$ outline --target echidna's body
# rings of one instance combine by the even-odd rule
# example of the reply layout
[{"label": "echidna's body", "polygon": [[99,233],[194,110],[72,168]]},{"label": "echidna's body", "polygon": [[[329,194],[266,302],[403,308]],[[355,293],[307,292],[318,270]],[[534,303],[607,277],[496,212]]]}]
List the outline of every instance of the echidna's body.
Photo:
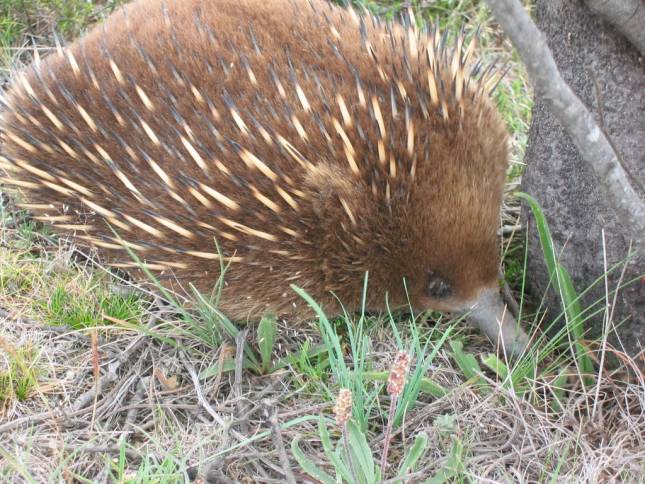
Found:
[{"label": "echidna's body", "polygon": [[69,47],[51,55],[19,76],[5,101],[2,126],[5,131],[2,164],[10,176],[6,182],[23,190],[30,209],[39,217],[103,249],[109,257],[124,266],[134,265],[113,230],[168,281],[210,290],[220,274],[218,250],[229,264],[221,308],[237,319],[255,318],[267,311],[302,314],[303,304],[288,285],[301,286],[331,311],[338,309],[334,294],[350,309],[359,305],[365,271],[369,271],[369,308],[384,309],[387,295],[391,308],[411,303],[416,309],[468,310],[479,300],[486,318],[503,320],[496,290],[499,258],[496,230],[507,161],[507,136],[503,123],[488,98],[487,78],[475,80],[461,45],[446,47],[440,39],[397,24],[389,27],[320,1],[254,0],[181,1],[138,0]]}]

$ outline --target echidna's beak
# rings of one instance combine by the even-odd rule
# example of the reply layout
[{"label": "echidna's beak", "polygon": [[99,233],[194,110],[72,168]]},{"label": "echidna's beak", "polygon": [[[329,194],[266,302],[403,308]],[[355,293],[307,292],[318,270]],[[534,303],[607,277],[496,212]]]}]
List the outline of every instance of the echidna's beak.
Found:
[{"label": "echidna's beak", "polygon": [[508,355],[520,356],[526,348],[528,341],[528,337],[516,321],[502,301],[501,297],[498,290],[491,288],[486,288],[480,295],[474,303],[470,305],[468,314],[471,320],[495,343],[502,348],[503,352]]}]

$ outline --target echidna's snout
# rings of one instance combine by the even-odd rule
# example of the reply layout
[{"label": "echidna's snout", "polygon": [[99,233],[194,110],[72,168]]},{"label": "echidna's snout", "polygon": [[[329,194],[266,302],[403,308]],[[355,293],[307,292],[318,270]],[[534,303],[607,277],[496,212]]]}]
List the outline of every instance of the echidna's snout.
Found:
[{"label": "echidna's snout", "polygon": [[503,302],[497,288],[487,288],[483,290],[475,301],[469,304],[465,310],[470,318],[491,340],[494,343],[501,347],[505,354],[519,356],[523,353],[526,348],[528,341],[528,336],[522,329]]}]

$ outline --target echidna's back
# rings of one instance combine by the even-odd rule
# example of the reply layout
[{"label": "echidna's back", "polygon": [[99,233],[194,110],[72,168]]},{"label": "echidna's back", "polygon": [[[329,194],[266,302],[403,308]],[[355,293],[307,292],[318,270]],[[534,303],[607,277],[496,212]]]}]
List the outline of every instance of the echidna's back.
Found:
[{"label": "echidna's back", "polygon": [[[280,0],[272,2],[219,0],[215,2],[143,0],[130,5],[63,52],[55,53],[25,73],[11,93],[2,124],[7,133],[4,150],[17,185],[25,190],[29,209],[63,229],[88,232],[93,242],[115,248],[114,232],[102,222],[104,218],[151,263],[172,268],[180,278],[214,280],[203,273],[203,261],[216,258],[215,236],[227,256],[244,257],[247,244],[275,251],[274,241],[297,233],[306,220],[299,214],[302,180],[310,163],[315,163],[322,157],[334,162],[336,146],[324,140],[321,118],[332,109],[338,112],[334,97],[355,82],[347,59],[336,56],[327,38],[332,30],[314,25],[325,17],[333,21],[340,12],[318,1],[304,7]],[[174,255],[192,252],[195,265]],[[229,243],[248,237],[249,242],[227,250]],[[346,38],[359,42],[356,27]],[[304,106],[316,116],[302,116]],[[288,244],[279,250],[288,257]],[[368,83],[370,72],[361,73]]]}]

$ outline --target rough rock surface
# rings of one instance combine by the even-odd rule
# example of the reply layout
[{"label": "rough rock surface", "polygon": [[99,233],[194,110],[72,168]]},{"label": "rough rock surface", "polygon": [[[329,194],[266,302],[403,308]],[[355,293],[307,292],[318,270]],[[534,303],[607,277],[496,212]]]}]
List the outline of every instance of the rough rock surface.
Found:
[{"label": "rough rock surface", "polygon": [[[591,13],[581,0],[537,0],[535,17],[539,28],[544,32],[562,76],[588,108],[593,111],[617,149],[624,168],[629,174],[638,193],[643,197],[645,182],[645,62],[634,48],[612,27]],[[598,178],[580,157],[564,129],[538,97],[535,102],[526,155],[526,167],[522,189],[536,198],[544,209],[562,262],[569,271],[579,292],[588,287],[604,273],[602,229],[605,233],[608,268],[625,259],[628,252],[629,229],[608,205]],[[645,347],[645,254],[629,263],[624,280],[637,279],[619,293],[613,321],[620,324],[618,334],[623,346],[634,356]],[[531,229],[529,239],[529,269],[531,288],[539,296],[544,294],[549,282],[533,218],[525,212]],[[605,293],[604,282],[600,281],[583,299],[583,308],[598,301],[597,309],[602,309]],[[549,289],[544,303],[550,308],[549,318],[557,317],[560,312],[559,296]],[[602,315],[592,318],[592,335],[599,335],[603,325]],[[609,277],[610,290],[616,287],[620,268]],[[619,343],[615,337],[610,342]]]}]

